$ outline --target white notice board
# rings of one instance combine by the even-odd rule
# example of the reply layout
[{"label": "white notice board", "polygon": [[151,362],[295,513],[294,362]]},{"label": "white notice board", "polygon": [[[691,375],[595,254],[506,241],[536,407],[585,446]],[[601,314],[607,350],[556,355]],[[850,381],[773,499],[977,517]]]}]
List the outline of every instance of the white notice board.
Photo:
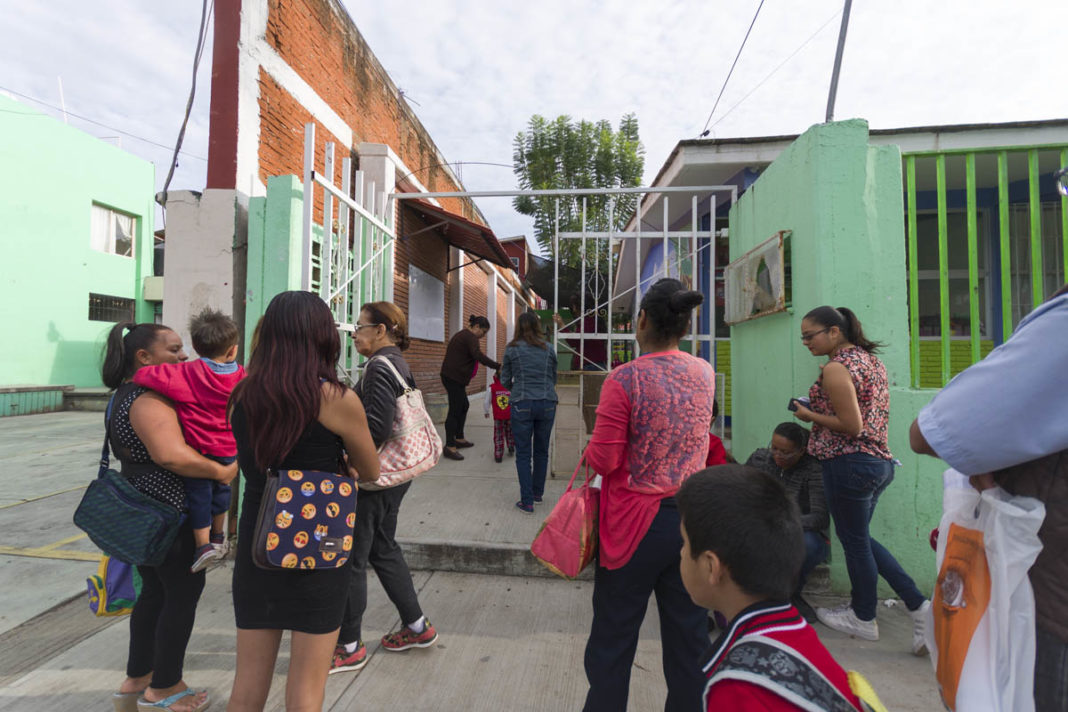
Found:
[{"label": "white notice board", "polygon": [[445,341],[445,295],[443,282],[414,266],[409,265],[409,337],[441,342]]}]

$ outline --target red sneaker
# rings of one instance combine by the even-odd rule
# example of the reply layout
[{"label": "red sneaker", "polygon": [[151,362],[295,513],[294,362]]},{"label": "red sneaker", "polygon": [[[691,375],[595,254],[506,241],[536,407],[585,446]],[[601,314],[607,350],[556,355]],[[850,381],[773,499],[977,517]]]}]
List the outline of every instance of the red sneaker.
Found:
[{"label": "red sneaker", "polygon": [[360,644],[354,653],[349,654],[343,646],[337,646],[335,649],[329,674],[348,671],[354,671],[359,670],[366,665],[368,658],[367,651],[365,645]]},{"label": "red sneaker", "polygon": [[406,626],[402,626],[398,631],[392,632],[383,637],[381,641],[383,648],[391,651],[398,652],[414,648],[426,648],[435,644],[438,637],[436,631],[430,622],[426,619],[424,632],[417,634]]}]

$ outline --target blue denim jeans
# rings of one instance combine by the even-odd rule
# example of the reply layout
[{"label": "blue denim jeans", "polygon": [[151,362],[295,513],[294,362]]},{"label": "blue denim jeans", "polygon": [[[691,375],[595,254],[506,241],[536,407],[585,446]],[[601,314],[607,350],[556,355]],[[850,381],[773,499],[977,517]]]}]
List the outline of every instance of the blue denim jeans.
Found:
[{"label": "blue denim jeans", "polygon": [[893,479],[893,464],[889,461],[862,453],[853,453],[822,461],[825,494],[838,538],[842,545],[852,589],[852,608],[858,618],[865,621],[874,619],[876,614],[878,576],[882,576],[911,611],[922,605],[925,599],[912,580],[888,550],[870,536],[869,525],[879,497]]},{"label": "blue denim jeans", "polygon": [[815,567],[827,560],[830,550],[829,544],[818,531],[804,531],[805,557],[801,569],[797,589],[798,593],[804,588],[808,576]]},{"label": "blue denim jeans", "polygon": [[631,673],[640,632],[651,595],[656,595],[663,670],[667,686],[666,712],[687,712],[702,708],[700,699],[705,680],[700,668],[700,656],[709,646],[707,610],[696,605],[684,587],[680,571],[681,534],[679,513],[673,497],[662,500],[658,512],[630,560],[619,569],[611,570],[596,566],[593,593],[593,618],[584,656],[584,662],[589,688],[583,708],[584,712],[621,712],[627,710]]},{"label": "blue denim jeans", "polygon": [[520,488],[521,501],[524,505],[533,506],[534,498],[543,496],[548,466],[550,437],[556,413],[556,402],[549,400],[523,400],[510,403],[512,431],[515,443],[516,465]]}]

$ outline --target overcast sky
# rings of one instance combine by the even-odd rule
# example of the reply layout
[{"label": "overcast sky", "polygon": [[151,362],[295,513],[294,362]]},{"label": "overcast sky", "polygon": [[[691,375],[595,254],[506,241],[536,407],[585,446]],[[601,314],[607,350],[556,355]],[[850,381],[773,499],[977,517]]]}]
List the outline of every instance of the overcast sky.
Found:
[{"label": "overcast sky", "polygon": [[[538,3],[491,0],[342,0],[367,42],[405,95],[448,161],[501,163],[505,165],[455,167],[469,190],[512,189],[517,184],[511,169],[512,141],[533,113],[617,122],[624,113],[635,112],[646,151],[645,180],[651,182],[677,141],[699,136],[759,0],[724,3],[695,0],[649,3],[542,0]],[[874,128],[1068,118],[1068,72],[1063,63],[1068,12],[1066,0],[901,0],[853,4],[835,118],[866,117]],[[0,87],[67,109],[70,123],[154,162],[159,190],[167,172],[170,150],[139,139],[173,147],[188,96],[201,3],[148,0],[54,0],[40,3],[0,0]],[[768,0],[764,6],[710,125],[712,138],[797,133],[823,120],[842,0]],[[205,181],[211,53],[209,30],[193,111],[172,189],[202,189]],[[502,198],[478,201],[498,237],[530,232],[530,222]],[[61,112],[16,95],[19,99],[56,117]],[[106,125],[90,124],[71,113]]]}]

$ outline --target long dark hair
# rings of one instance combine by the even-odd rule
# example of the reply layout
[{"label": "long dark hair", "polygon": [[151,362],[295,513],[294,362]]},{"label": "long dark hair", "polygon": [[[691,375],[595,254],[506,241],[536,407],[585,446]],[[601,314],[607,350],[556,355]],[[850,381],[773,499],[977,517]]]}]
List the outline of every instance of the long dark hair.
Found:
[{"label": "long dark hair", "polygon": [[811,321],[825,328],[838,327],[847,341],[872,354],[876,353],[883,348],[884,344],[870,340],[864,335],[861,323],[853,311],[845,307],[820,306],[807,313],[802,319]]},{"label": "long dark hair", "polygon": [[657,341],[664,342],[682,339],[689,327],[692,310],[703,302],[704,297],[700,292],[689,290],[677,279],[663,278],[652,285],[641,300],[640,309],[644,311],[651,323],[651,329]]},{"label": "long dark hair", "polygon": [[340,393],[344,388],[337,379],[336,366],[340,352],[340,342],[331,311],[319,297],[309,292],[287,291],[276,295],[267,307],[261,322],[258,342],[251,354],[246,377],[235,388],[230,398],[229,411],[239,402],[244,410],[255,461],[260,468],[277,467],[297,442],[308,425],[318,417],[321,403],[321,382],[331,383]]},{"label": "long dark hair", "polygon": [[105,345],[101,368],[102,381],[109,389],[116,389],[137,370],[135,360],[137,351],[150,349],[159,337],[159,332],[172,330],[168,327],[161,324],[124,322],[115,325],[109,332]]},{"label": "long dark hair", "polygon": [[531,312],[522,312],[518,318],[514,338],[507,346],[517,345],[521,341],[545,349],[547,347],[541,327],[540,320],[537,315]]}]

